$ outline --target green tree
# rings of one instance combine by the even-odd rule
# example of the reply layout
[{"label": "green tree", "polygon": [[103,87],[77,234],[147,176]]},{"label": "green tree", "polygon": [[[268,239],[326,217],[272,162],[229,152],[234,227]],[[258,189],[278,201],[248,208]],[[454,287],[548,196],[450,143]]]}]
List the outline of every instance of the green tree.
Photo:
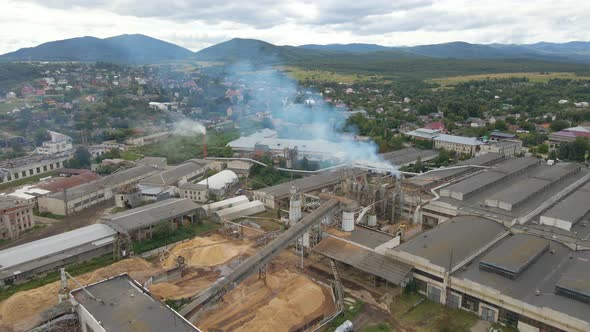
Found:
[{"label": "green tree", "polygon": [[551,121],[550,127],[552,131],[556,132],[564,129],[569,127],[570,125],[570,123],[568,121],[564,120],[556,120],[552,122]]},{"label": "green tree", "polygon": [[549,148],[548,144],[544,143],[537,146],[537,152],[540,153],[544,154],[548,153],[549,149]]},{"label": "green tree", "polygon": [[89,168],[91,164],[91,156],[87,149],[83,147],[78,147],[76,150],[72,159],[68,161],[66,166],[69,168]]},{"label": "green tree", "polygon": [[499,131],[504,131],[508,130],[508,126],[506,122],[503,120],[497,120],[494,125],[494,128]]}]

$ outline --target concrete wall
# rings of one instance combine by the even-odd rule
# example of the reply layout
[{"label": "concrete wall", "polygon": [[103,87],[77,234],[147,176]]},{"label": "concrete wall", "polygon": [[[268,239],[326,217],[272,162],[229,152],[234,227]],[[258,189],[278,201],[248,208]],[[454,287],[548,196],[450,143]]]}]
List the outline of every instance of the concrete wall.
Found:
[{"label": "concrete wall", "polygon": [[0,173],[0,183],[4,183],[11,182],[21,179],[52,171],[64,167],[64,162],[71,157],[63,157],[57,159],[47,160],[40,162],[33,163],[12,168],[7,169],[9,172],[4,174]]}]

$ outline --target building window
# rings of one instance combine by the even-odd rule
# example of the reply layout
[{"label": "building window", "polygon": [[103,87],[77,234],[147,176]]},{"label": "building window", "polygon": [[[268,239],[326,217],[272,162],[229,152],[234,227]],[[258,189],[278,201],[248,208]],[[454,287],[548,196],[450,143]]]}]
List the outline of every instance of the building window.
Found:
[{"label": "building window", "polygon": [[26,171],[22,171],[22,177],[26,177],[27,175],[26,176]]},{"label": "building window", "polygon": [[437,303],[441,303],[441,295],[442,291],[440,288],[430,285],[428,285],[427,292],[427,298],[432,301]]},{"label": "building window", "polygon": [[461,307],[470,311],[478,313],[479,311],[479,300],[466,294],[464,294],[461,303]]}]

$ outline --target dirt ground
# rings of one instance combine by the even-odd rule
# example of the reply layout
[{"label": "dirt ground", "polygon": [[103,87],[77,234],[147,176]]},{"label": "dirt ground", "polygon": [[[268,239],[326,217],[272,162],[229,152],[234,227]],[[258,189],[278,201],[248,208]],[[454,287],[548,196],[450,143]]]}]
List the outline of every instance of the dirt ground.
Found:
[{"label": "dirt ground", "polygon": [[[182,278],[171,282],[158,283],[151,285],[150,290],[154,295],[163,300],[169,298],[178,299],[192,296],[207,288],[224,272],[224,268],[231,264],[236,264],[236,259],[248,249],[251,244],[241,241],[228,241],[236,239],[224,237],[218,233],[208,237],[197,237],[190,241],[179,245],[171,249],[170,260],[150,262],[140,258],[127,259],[75,278],[82,284],[93,283],[125,272],[129,273],[131,277],[142,283],[153,276],[164,273],[166,269],[174,267],[173,261],[177,253],[187,254],[187,268]],[[58,281],[32,290],[20,292],[0,303],[0,331],[21,331],[33,327],[39,323],[42,313],[57,303],[57,296],[60,285]],[[184,250],[195,245],[209,245],[209,247]],[[79,287],[71,284],[71,290]]]},{"label": "dirt ground", "polygon": [[104,214],[114,207],[114,200],[109,200],[88,208],[75,214],[66,217],[57,222],[48,225],[42,229],[17,240],[0,246],[0,250],[31,242],[37,240],[69,231],[96,223]]},{"label": "dirt ground", "polygon": [[[329,288],[316,283],[296,269],[295,256],[291,251],[286,250],[268,266],[266,282],[258,279],[258,274],[252,276],[225,295],[221,303],[209,309],[195,325],[205,330],[212,328],[220,328],[226,331],[236,330],[245,331],[288,331],[296,329],[313,320],[332,314],[336,310]],[[207,237],[198,237],[170,249],[169,255],[162,260],[158,257],[151,262],[137,257],[120,261],[110,266],[76,277],[80,283],[87,284],[95,282],[126,272],[133,278],[142,283],[154,276],[163,274],[169,269],[175,266],[175,258],[179,255],[185,257],[187,267],[181,278],[153,284],[149,288],[154,295],[162,300],[187,298],[195,295],[206,289],[219,278],[227,274],[241,263],[245,257],[255,253],[254,242],[238,241],[234,238],[219,234],[214,234]],[[0,303],[0,331],[21,331],[33,327],[40,322],[42,313],[56,304],[59,287],[59,282],[55,282],[36,289],[20,292]],[[72,284],[71,289],[79,288]]]},{"label": "dirt ground", "polygon": [[294,263],[283,259],[289,252],[285,252],[268,267],[266,281],[259,279],[258,275],[252,276],[225,295],[222,301],[202,314],[200,319],[193,323],[203,330],[218,329],[225,331],[292,331],[317,318],[331,315],[336,309],[329,289],[316,283],[304,275],[297,272]]},{"label": "dirt ground", "polygon": [[[39,323],[41,313],[57,303],[57,297],[60,286],[59,281],[31,290],[17,293],[1,303],[0,304],[0,331],[22,331],[33,327]],[[131,277],[140,282],[144,282],[154,273],[160,270],[158,267],[144,260],[137,258],[133,258],[120,261],[114,264],[80,276],[75,278],[82,284],[89,284],[117,275],[127,272]],[[75,289],[79,287],[70,281],[70,288]]]}]

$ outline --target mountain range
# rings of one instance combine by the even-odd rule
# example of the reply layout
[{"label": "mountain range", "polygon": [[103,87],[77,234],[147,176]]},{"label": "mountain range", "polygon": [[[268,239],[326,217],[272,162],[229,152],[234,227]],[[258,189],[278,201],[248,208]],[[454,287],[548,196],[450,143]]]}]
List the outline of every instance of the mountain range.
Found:
[{"label": "mountain range", "polygon": [[29,48],[24,48],[0,56],[0,61],[99,61],[132,64],[146,64],[172,60],[200,60],[230,62],[245,60],[257,63],[299,63],[312,60],[317,61],[383,61],[389,59],[421,59],[500,60],[504,59],[586,64],[590,64],[590,42],[549,43],[545,42],[533,44],[474,44],[463,42],[457,42],[407,47],[390,47],[373,44],[336,44],[320,45],[310,44],[298,46],[280,46],[258,40],[237,38],[194,52],[180,46],[144,35],[135,34],[117,36],[108,38],[82,37],[50,42]]}]

